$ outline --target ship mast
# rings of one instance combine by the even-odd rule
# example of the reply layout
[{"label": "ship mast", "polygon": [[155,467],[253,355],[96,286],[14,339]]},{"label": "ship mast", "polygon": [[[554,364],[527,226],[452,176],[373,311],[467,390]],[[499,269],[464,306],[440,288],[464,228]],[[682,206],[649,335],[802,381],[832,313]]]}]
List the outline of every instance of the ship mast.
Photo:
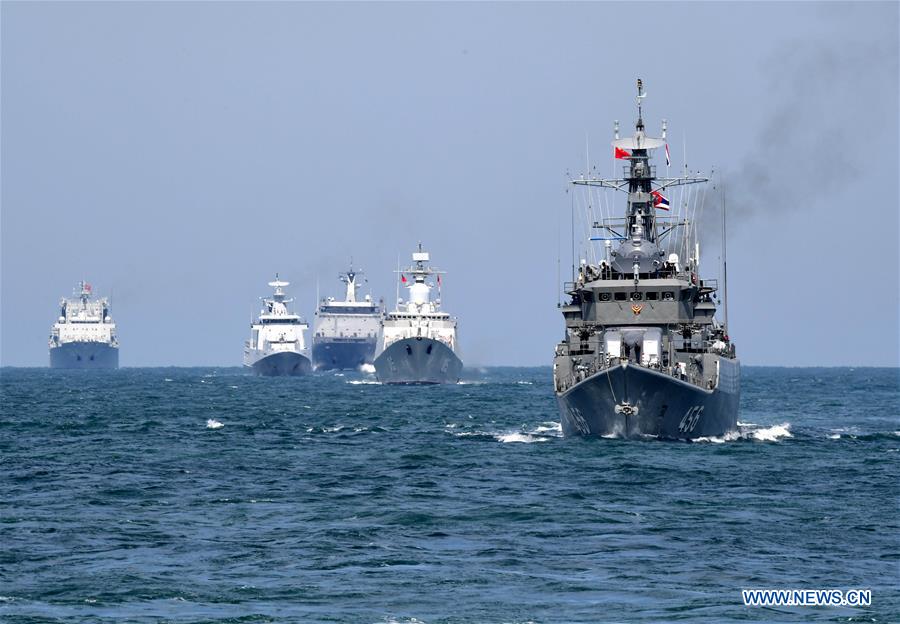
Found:
[{"label": "ship mast", "polygon": [[[638,78],[636,99],[637,117],[634,136],[620,138],[616,121],[613,145],[615,158],[628,161],[622,178],[598,178],[582,176],[570,182],[575,185],[607,188],[627,193],[627,206],[624,219],[611,219],[606,222],[594,222],[592,227],[607,230],[612,236],[612,240],[629,241],[642,253],[634,254],[632,249],[624,245],[610,254],[617,258],[611,263],[619,273],[632,274],[636,280],[643,274],[653,273],[662,265],[663,253],[659,248],[660,240],[675,229],[687,225],[687,221],[682,222],[663,218],[663,231],[659,231],[657,209],[668,209],[661,192],[669,187],[708,182],[708,177],[686,175],[672,178],[668,177],[656,178],[654,166],[649,163],[652,151],[666,146],[666,124],[664,120],[662,138],[646,137],[643,115],[643,100],[647,97],[642,80]],[[592,236],[592,240],[603,240],[609,243],[608,238]]]}]

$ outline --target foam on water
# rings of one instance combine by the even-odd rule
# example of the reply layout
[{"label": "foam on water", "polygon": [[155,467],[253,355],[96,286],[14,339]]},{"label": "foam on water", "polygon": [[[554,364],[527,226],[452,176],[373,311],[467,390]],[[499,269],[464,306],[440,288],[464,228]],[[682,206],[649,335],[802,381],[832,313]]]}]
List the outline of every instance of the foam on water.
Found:
[{"label": "foam on water", "polygon": [[374,380],[364,379],[366,380],[349,380],[344,383],[352,385],[381,385],[381,382]]},{"label": "foam on water", "polygon": [[545,442],[550,441],[551,438],[545,436],[541,436],[525,432],[508,432],[510,433],[493,434],[498,441],[505,443],[511,443],[515,442],[520,443],[526,443]]},{"label": "foam on water", "polygon": [[742,435],[751,439],[759,441],[774,442],[787,438],[793,437],[790,431],[791,424],[787,422],[760,429],[757,429],[746,432],[742,432]]},{"label": "foam on water", "polygon": [[209,429],[218,429],[224,427],[223,423],[217,420],[211,418],[206,421],[206,427]]},{"label": "foam on water", "polygon": [[748,440],[766,442],[776,442],[786,438],[794,437],[790,431],[790,423],[783,423],[766,427],[750,423],[738,422],[739,430],[729,432],[722,436],[705,436],[696,438],[691,441],[718,444],[740,440]]},{"label": "foam on water", "polygon": [[557,421],[545,421],[536,427],[533,431],[534,434],[547,435],[551,435],[557,437],[562,437],[562,432],[561,423]]},{"label": "foam on water", "polygon": [[360,372],[367,374],[375,374],[376,370],[373,364],[364,364],[359,368]]}]

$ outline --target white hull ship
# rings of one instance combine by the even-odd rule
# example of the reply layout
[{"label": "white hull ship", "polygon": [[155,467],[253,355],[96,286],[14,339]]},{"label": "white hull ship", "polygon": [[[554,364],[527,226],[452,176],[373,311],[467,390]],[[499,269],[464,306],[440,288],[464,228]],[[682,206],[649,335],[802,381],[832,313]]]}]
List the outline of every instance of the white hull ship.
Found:
[{"label": "white hull ship", "polygon": [[[405,303],[398,296],[397,309],[387,314],[383,322],[378,354],[374,362],[377,377],[382,383],[395,384],[437,384],[458,382],[463,364],[457,354],[457,321],[447,313],[440,310],[441,273],[428,266],[430,255],[420,247],[412,256],[414,265],[400,273],[402,283],[406,285],[408,296]],[[430,292],[435,286],[427,281],[433,275],[437,275],[438,299],[433,302],[430,298]],[[407,280],[406,273],[411,274],[411,279]]]},{"label": "white hull ship", "polygon": [[60,316],[52,328],[49,340],[50,367],[58,369],[118,369],[118,360],[119,348],[115,324],[110,316],[108,298],[92,299],[92,286],[82,280],[74,298],[61,298],[60,305]]},{"label": "white hull ship", "polygon": [[357,300],[357,281],[362,273],[354,270],[351,265],[351,269],[339,277],[346,286],[345,300],[337,302],[332,296],[319,301],[314,322],[312,352],[313,366],[315,370],[331,370],[358,369],[373,363],[383,314],[381,306],[373,302],[371,295],[366,295],[362,301]]},{"label": "white hull ship", "polygon": [[311,363],[305,341],[304,331],[308,328],[308,324],[298,315],[290,312],[286,305],[293,300],[286,298],[284,287],[288,286],[289,282],[279,280],[277,273],[275,280],[267,284],[275,290],[271,298],[263,298],[264,307],[255,323],[251,324],[251,335],[249,340],[245,342],[243,364],[257,375],[266,376],[296,376],[308,374],[311,370]]},{"label": "white hull ship", "polygon": [[[557,345],[553,368],[553,379],[564,435],[689,439],[723,435],[736,429],[740,390],[740,365],[727,330],[727,296],[723,323],[715,317],[718,281],[699,279],[700,257],[695,228],[688,218],[659,216],[657,210],[669,211],[666,188],[708,181],[701,177],[657,178],[649,160],[653,150],[665,147],[665,121],[661,138],[646,137],[641,112],[644,86],[638,80],[638,118],[634,137],[619,139],[617,125],[613,156],[627,161],[623,179],[584,178],[573,180],[573,184],[627,192],[625,218],[610,218],[593,223],[604,235],[590,239],[605,241],[606,257],[598,262],[583,260],[576,279],[564,288],[571,299],[561,309],[565,322],[565,338]],[[723,265],[723,282],[728,279]]]}]

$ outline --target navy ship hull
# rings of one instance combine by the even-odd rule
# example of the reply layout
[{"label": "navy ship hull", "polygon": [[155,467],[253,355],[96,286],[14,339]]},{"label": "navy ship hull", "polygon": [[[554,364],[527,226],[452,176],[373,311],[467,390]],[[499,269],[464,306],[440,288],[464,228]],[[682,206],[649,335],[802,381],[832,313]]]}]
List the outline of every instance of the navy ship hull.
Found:
[{"label": "navy ship hull", "polygon": [[280,352],[265,356],[254,362],[250,367],[254,374],[260,376],[300,376],[309,374],[312,369],[310,359],[303,355],[295,352]]},{"label": "navy ship hull", "polygon": [[653,436],[665,439],[694,439],[702,437],[720,437],[737,429],[737,417],[740,392],[738,361],[722,358],[719,364],[720,381],[716,389],[707,390],[652,369],[626,363],[614,366],[587,378],[557,396],[563,435],[568,436],[580,435],[634,438]]},{"label": "navy ship hull", "polygon": [[56,369],[118,369],[119,353],[118,348],[102,342],[69,342],[50,348],[50,367]]},{"label": "navy ship hull", "polygon": [[462,361],[445,343],[432,339],[419,337],[399,340],[392,344],[375,359],[374,364],[378,380],[387,384],[441,384],[458,382],[462,368]]},{"label": "navy ship hull", "polygon": [[315,338],[312,347],[312,362],[315,370],[332,370],[357,369],[366,364],[372,364],[376,346],[376,339],[332,338]]}]

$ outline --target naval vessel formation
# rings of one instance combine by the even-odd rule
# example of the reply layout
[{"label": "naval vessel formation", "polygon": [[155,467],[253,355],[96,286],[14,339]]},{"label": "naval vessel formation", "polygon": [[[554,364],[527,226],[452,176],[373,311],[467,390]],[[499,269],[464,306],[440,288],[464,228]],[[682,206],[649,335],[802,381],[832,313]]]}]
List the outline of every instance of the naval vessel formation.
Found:
[{"label": "naval vessel formation", "polygon": [[[376,303],[370,293],[360,295],[360,279],[364,273],[351,267],[339,276],[345,287],[344,300],[327,297],[319,300],[316,308],[311,347],[307,337],[308,323],[289,307],[293,300],[285,289],[291,284],[278,276],[268,284],[274,293],[262,298],[263,308],[250,325],[250,337],[243,344],[243,366],[259,376],[302,376],[317,370],[358,370],[375,373],[383,383],[410,384],[456,383],[463,365],[457,353],[456,319],[440,309],[441,273],[428,266],[429,254],[420,244],[413,256],[414,264],[398,277],[397,309],[385,315],[383,299]],[[54,368],[116,368],[118,364],[118,344],[115,325],[109,315],[108,299],[92,300],[91,286],[82,281],[77,298],[62,300],[59,320],[53,327],[50,338],[50,365]],[[401,282],[409,293],[405,303],[398,296]],[[438,297],[432,300],[431,291],[437,287]]]},{"label": "naval vessel formation", "polygon": [[[727,324],[727,287],[723,320],[717,318],[718,280],[701,278],[698,231],[686,201],[673,211],[667,196],[672,188],[708,182],[698,174],[659,178],[650,158],[664,148],[667,168],[670,162],[664,120],[660,138],[647,136],[643,118],[644,87],[638,79],[636,127],[633,136],[620,138],[616,121],[612,155],[626,164],[621,178],[581,177],[570,182],[582,191],[625,194],[623,217],[588,212],[591,227],[599,232],[586,240],[586,254],[563,289],[568,300],[560,305],[565,330],[553,356],[552,379],[564,436],[582,435],[689,439],[722,435],[736,429],[740,387],[740,366]],[[307,341],[308,322],[289,308],[288,283],[275,276],[272,295],[262,298],[264,308],[251,323],[249,339],[244,343],[243,365],[256,374],[266,376],[301,376],[317,371],[356,369],[374,373],[383,384],[424,385],[458,383],[463,365],[459,355],[457,319],[442,309],[442,272],[430,266],[430,254],[419,244],[408,267],[398,271],[396,308],[388,312],[368,294],[359,297],[361,272],[351,268],[339,276],[346,289],[342,301],[329,296],[317,301],[311,347]],[[119,345],[107,298],[93,299],[91,285],[81,282],[74,298],[64,298],[49,340],[50,365],[54,368],[117,368]]]}]

